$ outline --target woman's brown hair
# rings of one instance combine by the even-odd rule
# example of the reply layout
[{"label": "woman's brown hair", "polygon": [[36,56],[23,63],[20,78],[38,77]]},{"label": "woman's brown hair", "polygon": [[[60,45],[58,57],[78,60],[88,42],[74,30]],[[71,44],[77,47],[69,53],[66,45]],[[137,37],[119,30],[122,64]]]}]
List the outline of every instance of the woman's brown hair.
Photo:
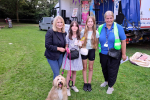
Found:
[{"label": "woman's brown hair", "polygon": [[97,49],[98,43],[96,36],[96,22],[94,17],[90,16],[89,16],[86,21],[86,23],[84,33],[85,40],[83,46],[84,47],[86,47],[88,34],[88,29],[89,31],[87,24],[89,19],[92,19],[93,23],[93,27],[92,28],[93,32],[91,38],[92,41],[91,42],[93,48],[96,49]]},{"label": "woman's brown hair", "polygon": [[69,32],[69,39],[72,40],[72,37],[73,33],[72,29],[71,29],[74,24],[78,27],[78,29],[76,33],[77,37],[77,40],[80,40],[80,36],[79,27],[78,23],[76,21],[72,21],[70,25]]}]

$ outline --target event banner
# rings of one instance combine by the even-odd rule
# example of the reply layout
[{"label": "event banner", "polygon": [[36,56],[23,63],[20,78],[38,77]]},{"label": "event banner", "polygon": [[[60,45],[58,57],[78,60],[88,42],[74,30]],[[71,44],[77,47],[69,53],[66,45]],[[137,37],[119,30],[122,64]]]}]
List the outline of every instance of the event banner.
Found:
[{"label": "event banner", "polygon": [[116,19],[116,15],[118,15],[119,2],[120,1],[122,0],[115,0],[114,3],[114,19]]},{"label": "event banner", "polygon": [[89,15],[89,2],[87,1],[82,1],[82,23],[86,23],[86,20]]},{"label": "event banner", "polygon": [[72,13],[72,17],[77,17],[78,8],[74,8]]},{"label": "event banner", "polygon": [[92,9],[95,9],[94,0],[91,0],[90,9],[90,16],[96,17],[95,16],[95,10]]}]

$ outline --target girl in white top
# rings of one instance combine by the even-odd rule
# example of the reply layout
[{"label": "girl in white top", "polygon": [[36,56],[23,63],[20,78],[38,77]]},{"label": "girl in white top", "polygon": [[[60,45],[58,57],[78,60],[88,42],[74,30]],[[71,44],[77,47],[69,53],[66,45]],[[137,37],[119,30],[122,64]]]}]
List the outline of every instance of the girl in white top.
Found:
[{"label": "girl in white top", "polygon": [[[87,56],[81,55],[82,56],[83,68],[82,72],[83,74],[84,83],[83,90],[86,91],[90,91],[92,90],[91,86],[91,82],[93,73],[93,66],[95,58],[95,52],[97,48],[98,44],[99,33],[98,32],[96,29],[96,25],[95,18],[91,16],[89,16],[86,21],[85,30],[84,28],[81,32],[81,38],[84,37],[85,37],[84,43],[83,43],[82,47],[84,47],[88,49],[88,54]],[[89,59],[89,71],[88,84],[87,82],[86,71],[87,73],[87,59]]]}]

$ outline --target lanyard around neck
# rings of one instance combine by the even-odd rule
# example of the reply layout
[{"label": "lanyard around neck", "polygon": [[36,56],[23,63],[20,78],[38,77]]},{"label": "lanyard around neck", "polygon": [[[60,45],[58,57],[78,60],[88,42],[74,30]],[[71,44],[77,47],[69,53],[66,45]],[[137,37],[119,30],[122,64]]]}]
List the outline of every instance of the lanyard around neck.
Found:
[{"label": "lanyard around neck", "polygon": [[[108,34],[107,33],[107,28],[105,28],[106,38],[106,43],[104,44],[108,44],[108,38],[110,34],[110,30]],[[108,47],[108,52],[109,50],[109,45]]]},{"label": "lanyard around neck", "polygon": [[108,38],[110,34],[110,30],[108,34],[107,33],[107,28],[105,28],[106,38],[108,42]]}]

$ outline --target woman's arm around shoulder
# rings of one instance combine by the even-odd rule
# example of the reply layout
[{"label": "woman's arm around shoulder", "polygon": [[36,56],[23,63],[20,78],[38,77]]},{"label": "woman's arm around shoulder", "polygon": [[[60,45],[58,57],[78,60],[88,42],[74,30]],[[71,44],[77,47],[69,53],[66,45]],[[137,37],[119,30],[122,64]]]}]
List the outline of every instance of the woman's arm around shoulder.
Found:
[{"label": "woman's arm around shoulder", "polygon": [[96,38],[99,38],[99,33],[96,29]]},{"label": "woman's arm around shoulder", "polygon": [[119,36],[120,40],[125,40],[126,38],[126,37],[123,27],[121,25],[117,24]]}]

